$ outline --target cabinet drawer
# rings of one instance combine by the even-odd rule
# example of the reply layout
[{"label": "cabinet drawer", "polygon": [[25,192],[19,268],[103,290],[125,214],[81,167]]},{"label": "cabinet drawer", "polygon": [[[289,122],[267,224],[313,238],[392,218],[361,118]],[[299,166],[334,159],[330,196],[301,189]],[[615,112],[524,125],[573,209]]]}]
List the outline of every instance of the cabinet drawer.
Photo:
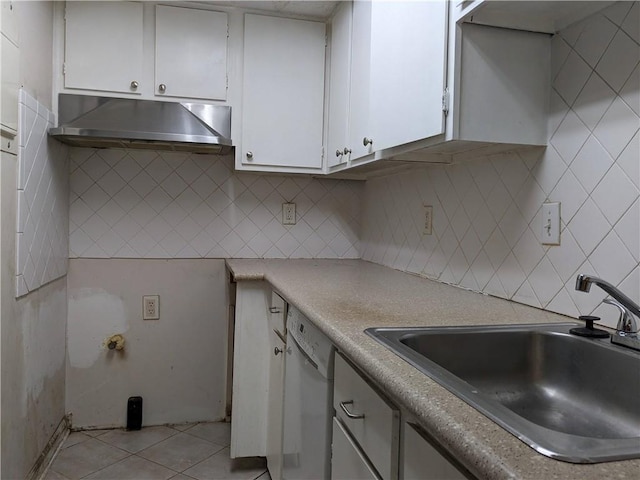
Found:
[{"label": "cabinet drawer", "polygon": [[335,360],[334,385],[334,406],[337,416],[369,459],[383,480],[392,480],[398,477],[398,459],[399,415],[398,410],[387,400],[382,397],[341,355],[337,354]]},{"label": "cabinet drawer", "polygon": [[338,419],[334,417],[333,422],[332,451],[332,457],[331,480],[380,480],[380,478],[374,470],[370,463],[354,442]]}]

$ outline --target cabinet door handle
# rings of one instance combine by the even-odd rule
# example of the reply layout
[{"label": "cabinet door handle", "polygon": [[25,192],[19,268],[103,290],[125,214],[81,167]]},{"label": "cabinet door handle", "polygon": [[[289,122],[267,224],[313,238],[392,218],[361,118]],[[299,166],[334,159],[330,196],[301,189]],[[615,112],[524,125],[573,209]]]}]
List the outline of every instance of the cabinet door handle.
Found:
[{"label": "cabinet door handle", "polygon": [[345,147],[342,154],[347,155],[352,153],[352,150],[347,147]]},{"label": "cabinet door handle", "polygon": [[340,402],[339,404],[342,410],[347,416],[348,418],[353,419],[364,419],[366,415],[362,414],[354,414],[349,411],[346,406],[347,405],[353,405],[353,401],[352,400],[348,401]]},{"label": "cabinet door handle", "polygon": [[271,306],[273,307],[269,307],[269,312],[273,314],[279,313],[282,311],[277,307]]},{"label": "cabinet door handle", "polygon": [[365,137],[363,139],[363,144],[365,147],[369,145],[373,144],[373,140],[369,138]]},{"label": "cabinet door handle", "polygon": [[274,347],[274,353],[276,356],[280,353],[283,353],[284,350],[277,347]]},{"label": "cabinet door handle", "polygon": [[338,149],[336,151],[336,157],[339,157],[343,155],[343,152]]},{"label": "cabinet door handle", "polygon": [[134,80],[130,84],[131,89],[135,90],[136,89],[138,88],[139,84],[138,82]]},{"label": "cabinet door handle", "polygon": [[249,150],[246,154],[247,159],[251,160],[253,157],[253,153],[250,151]]},{"label": "cabinet door handle", "polygon": [[164,84],[160,84],[158,87],[159,92],[161,93],[165,93],[166,89],[166,85]]}]

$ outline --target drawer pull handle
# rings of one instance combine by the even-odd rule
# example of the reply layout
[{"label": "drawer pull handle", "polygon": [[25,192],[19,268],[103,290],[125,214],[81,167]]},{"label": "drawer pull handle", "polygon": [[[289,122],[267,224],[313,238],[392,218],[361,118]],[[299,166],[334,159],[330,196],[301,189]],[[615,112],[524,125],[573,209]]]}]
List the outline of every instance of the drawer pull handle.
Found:
[{"label": "drawer pull handle", "polygon": [[349,411],[346,406],[349,405],[353,405],[353,401],[351,399],[350,401],[340,402],[339,404],[343,412],[346,414],[348,418],[353,419],[364,419],[366,415],[362,414],[354,414]]},{"label": "drawer pull handle", "polygon": [[282,311],[277,307],[272,307],[274,306],[270,307],[269,308],[269,312],[273,314],[279,313]]}]

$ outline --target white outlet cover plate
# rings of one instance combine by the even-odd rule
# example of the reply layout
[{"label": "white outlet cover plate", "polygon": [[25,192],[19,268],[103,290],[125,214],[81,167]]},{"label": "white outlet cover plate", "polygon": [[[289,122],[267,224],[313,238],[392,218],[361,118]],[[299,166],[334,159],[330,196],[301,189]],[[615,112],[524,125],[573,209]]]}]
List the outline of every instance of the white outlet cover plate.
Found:
[{"label": "white outlet cover plate", "polygon": [[296,225],[296,207],[295,203],[282,203],[282,225]]},{"label": "white outlet cover plate", "polygon": [[[159,295],[149,295],[147,296],[143,296],[143,320],[159,320]],[[153,302],[155,305],[155,312],[148,311],[147,307],[149,302]]]}]

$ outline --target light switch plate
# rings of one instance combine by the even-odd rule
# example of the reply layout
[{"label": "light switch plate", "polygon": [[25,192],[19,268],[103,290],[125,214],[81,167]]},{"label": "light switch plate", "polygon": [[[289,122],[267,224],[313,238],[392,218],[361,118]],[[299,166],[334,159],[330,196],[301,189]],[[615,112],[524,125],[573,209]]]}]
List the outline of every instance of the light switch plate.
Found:
[{"label": "light switch plate", "polygon": [[551,203],[544,203],[542,207],[542,213],[541,232],[542,244],[547,245],[560,245],[560,202],[553,202]]},{"label": "light switch plate", "polygon": [[423,205],[423,214],[424,214],[423,218],[424,222],[422,235],[432,235],[433,208],[433,206],[429,205]]}]

